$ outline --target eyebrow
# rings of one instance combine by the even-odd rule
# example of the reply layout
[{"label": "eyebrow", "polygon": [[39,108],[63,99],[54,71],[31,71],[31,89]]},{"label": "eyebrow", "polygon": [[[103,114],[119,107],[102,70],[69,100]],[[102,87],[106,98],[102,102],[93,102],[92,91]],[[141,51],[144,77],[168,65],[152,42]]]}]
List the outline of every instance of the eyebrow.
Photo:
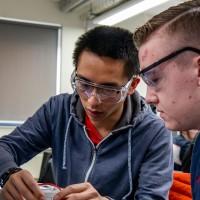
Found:
[{"label": "eyebrow", "polygon": [[[97,85],[110,86],[110,87],[122,87],[116,84],[116,83],[101,83],[101,84],[97,84]],[[78,74],[76,74],[77,77],[85,81],[90,83],[94,83],[93,81],[90,80],[83,76]],[[96,83],[95,83],[96,84]]]},{"label": "eyebrow", "polygon": [[163,58],[162,58],[154,63],[146,67],[145,69],[141,70],[139,74],[142,74],[161,64],[162,63],[163,63],[174,57],[178,56],[181,53],[185,51],[190,51],[194,52],[198,54],[200,54],[200,49],[199,49],[192,47],[185,47],[183,48],[178,50],[174,52],[173,52],[165,57]]}]

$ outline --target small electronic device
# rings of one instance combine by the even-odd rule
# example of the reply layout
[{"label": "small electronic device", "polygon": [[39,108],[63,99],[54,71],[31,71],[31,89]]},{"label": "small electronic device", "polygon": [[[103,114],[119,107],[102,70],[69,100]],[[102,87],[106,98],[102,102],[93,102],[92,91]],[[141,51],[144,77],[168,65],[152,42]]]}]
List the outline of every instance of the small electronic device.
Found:
[{"label": "small electronic device", "polygon": [[40,182],[39,186],[41,190],[42,190],[45,195],[46,200],[53,200],[53,198],[57,192],[58,193],[61,189],[57,186],[52,184],[41,184]]}]

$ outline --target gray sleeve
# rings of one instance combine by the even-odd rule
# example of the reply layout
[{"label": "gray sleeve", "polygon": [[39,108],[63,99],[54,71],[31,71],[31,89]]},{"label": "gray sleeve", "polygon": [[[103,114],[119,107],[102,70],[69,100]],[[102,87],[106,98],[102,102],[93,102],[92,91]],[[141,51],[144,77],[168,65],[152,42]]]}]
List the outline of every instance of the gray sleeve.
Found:
[{"label": "gray sleeve", "polygon": [[16,167],[21,165],[26,162],[32,158],[37,154],[43,150],[49,147],[51,142],[50,139],[51,130],[50,125],[50,118],[48,112],[48,104],[44,104],[38,111],[23,124],[15,129],[11,134],[4,136],[0,138],[0,176],[6,171],[10,168]]},{"label": "gray sleeve", "polygon": [[[173,163],[172,137],[172,133],[162,126],[157,132],[151,143],[143,161],[141,169],[139,175],[138,189],[135,194],[135,200],[167,200],[170,187],[172,183]],[[156,130],[149,130],[149,135],[153,131],[157,131]]]}]

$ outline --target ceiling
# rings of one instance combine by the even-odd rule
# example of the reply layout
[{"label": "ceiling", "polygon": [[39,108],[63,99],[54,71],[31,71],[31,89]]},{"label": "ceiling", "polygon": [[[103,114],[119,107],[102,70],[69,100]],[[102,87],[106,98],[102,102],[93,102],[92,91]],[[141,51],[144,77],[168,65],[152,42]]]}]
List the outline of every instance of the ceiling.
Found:
[{"label": "ceiling", "polygon": [[[57,5],[61,12],[68,13],[74,13],[78,15],[79,15],[80,19],[84,21],[87,25],[88,26],[95,26],[91,23],[92,19],[113,9],[117,7],[121,8],[120,7],[124,4],[128,2],[132,2],[135,3],[143,1],[141,0],[50,0],[56,2]],[[145,22],[154,15],[164,10],[173,5],[175,5],[182,2],[187,0],[171,0],[166,3],[161,4],[161,5],[142,13],[128,19],[122,22],[115,25],[116,26],[118,26],[129,29],[132,31],[137,27]]]},{"label": "ceiling", "polygon": [[133,31],[139,26],[143,24],[150,19],[150,18],[159,13],[174,5],[176,5],[185,1],[187,0],[170,0],[170,1],[154,8],[146,11],[146,12],[140,14],[130,18],[120,23],[116,24],[116,26],[118,26],[129,29],[129,30]]}]

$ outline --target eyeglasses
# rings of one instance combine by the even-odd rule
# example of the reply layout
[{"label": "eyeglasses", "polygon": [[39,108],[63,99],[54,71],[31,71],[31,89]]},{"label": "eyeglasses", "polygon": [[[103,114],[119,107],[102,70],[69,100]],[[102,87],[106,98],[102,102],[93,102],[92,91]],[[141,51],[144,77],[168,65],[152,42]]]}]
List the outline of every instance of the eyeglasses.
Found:
[{"label": "eyeglasses", "polygon": [[132,82],[132,79],[129,80],[124,86],[118,87],[117,87],[102,85],[87,81],[78,77],[79,76],[75,76],[75,78],[72,84],[74,88],[78,93],[82,97],[87,99],[94,95],[97,98],[99,102],[104,103],[118,103],[124,100],[125,99],[128,92],[128,90]]},{"label": "eyeglasses", "polygon": [[199,49],[192,47],[185,47],[183,48],[182,48],[174,52],[173,52],[165,57],[159,60],[145,68],[146,69],[141,70],[139,74],[143,80],[147,85],[152,87],[156,85],[156,79],[155,81],[152,75],[152,71],[153,71],[152,69],[156,68],[156,67],[165,62],[173,58],[186,51],[190,51],[194,52],[198,54],[200,54],[200,49]]}]

